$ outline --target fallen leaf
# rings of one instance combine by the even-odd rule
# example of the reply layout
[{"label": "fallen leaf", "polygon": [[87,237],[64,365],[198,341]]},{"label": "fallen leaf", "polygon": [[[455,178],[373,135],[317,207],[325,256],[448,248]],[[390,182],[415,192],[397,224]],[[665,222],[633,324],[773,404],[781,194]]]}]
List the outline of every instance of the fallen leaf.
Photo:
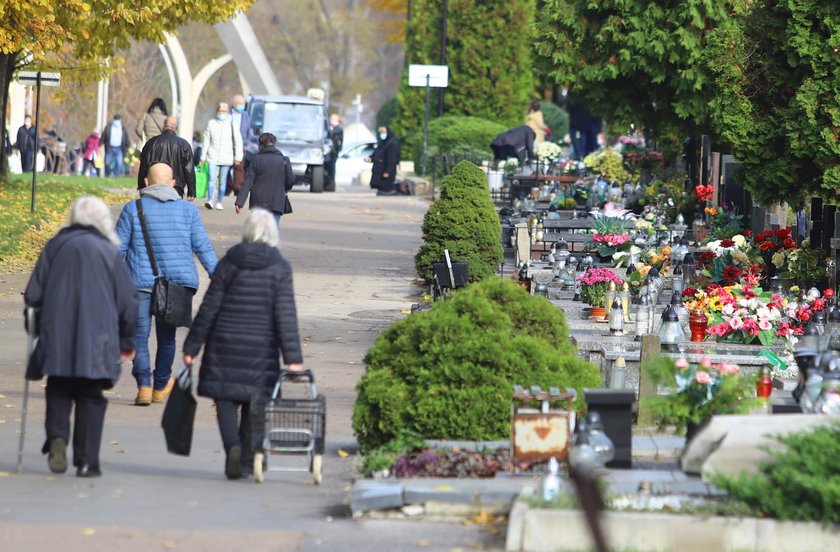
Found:
[{"label": "fallen leaf", "polygon": [[435,490],[439,492],[449,492],[454,491],[454,490],[453,486],[443,484],[445,485],[438,485],[434,487]]},{"label": "fallen leaf", "polygon": [[120,442],[115,440],[110,442],[111,445],[118,445],[119,443]]},{"label": "fallen leaf", "polygon": [[86,528],[82,530],[82,534],[85,536],[91,536],[95,535],[95,529],[93,528]]},{"label": "fallen leaf", "polygon": [[424,539],[417,541],[417,545],[423,547],[430,546],[430,541],[425,539]]},{"label": "fallen leaf", "polygon": [[163,546],[166,549],[174,549],[176,546],[174,542],[172,541],[166,540],[168,541],[164,541]]},{"label": "fallen leaf", "polygon": [[350,454],[342,449],[339,449],[338,452],[339,457],[344,458],[348,457],[349,455]]}]

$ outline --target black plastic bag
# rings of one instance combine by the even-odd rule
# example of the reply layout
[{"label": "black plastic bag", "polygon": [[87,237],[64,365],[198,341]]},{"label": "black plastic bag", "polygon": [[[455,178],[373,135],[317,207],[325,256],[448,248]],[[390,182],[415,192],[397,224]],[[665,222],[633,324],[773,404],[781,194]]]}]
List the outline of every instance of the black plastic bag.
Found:
[{"label": "black plastic bag", "polygon": [[192,393],[192,380],[190,369],[185,367],[177,376],[175,384],[165,407],[162,419],[162,423],[168,452],[173,454],[190,456],[194,422],[197,406],[197,402]]}]

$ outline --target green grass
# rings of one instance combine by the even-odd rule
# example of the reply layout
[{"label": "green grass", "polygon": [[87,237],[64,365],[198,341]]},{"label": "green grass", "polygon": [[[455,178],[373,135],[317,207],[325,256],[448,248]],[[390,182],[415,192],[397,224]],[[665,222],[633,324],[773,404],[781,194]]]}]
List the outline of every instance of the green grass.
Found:
[{"label": "green grass", "polygon": [[128,200],[127,195],[112,192],[116,190],[136,188],[136,180],[131,178],[88,178],[81,176],[56,176],[38,173],[37,178],[34,213],[30,213],[32,174],[11,175],[5,180],[0,180],[0,272],[22,272],[30,270],[47,240],[67,221],[69,210],[76,198],[85,195],[92,195],[102,198],[107,204],[118,204]]}]

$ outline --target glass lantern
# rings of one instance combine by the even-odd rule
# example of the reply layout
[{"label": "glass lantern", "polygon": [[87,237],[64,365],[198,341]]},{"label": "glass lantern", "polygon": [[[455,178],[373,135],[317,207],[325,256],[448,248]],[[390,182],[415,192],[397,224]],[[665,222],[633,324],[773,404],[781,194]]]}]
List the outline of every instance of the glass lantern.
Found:
[{"label": "glass lantern", "polygon": [[613,300],[608,316],[609,324],[609,331],[610,335],[620,336],[624,334],[624,311],[620,299],[617,295]]},{"label": "glass lantern", "polygon": [[598,460],[598,464],[602,466],[614,459],[615,455],[615,448],[613,443],[610,438],[606,435],[601,417],[599,413],[591,410],[587,415],[589,440],[592,447]]},{"label": "glass lantern", "polygon": [[661,323],[658,332],[662,349],[669,352],[678,352],[680,345],[686,337],[677,313],[671,304],[667,304],[661,318]]}]

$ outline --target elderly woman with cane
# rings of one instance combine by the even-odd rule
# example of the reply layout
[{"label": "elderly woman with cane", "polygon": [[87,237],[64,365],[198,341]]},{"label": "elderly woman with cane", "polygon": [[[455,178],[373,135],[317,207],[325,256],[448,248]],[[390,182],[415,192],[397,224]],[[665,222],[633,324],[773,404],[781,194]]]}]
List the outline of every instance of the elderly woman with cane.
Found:
[{"label": "elderly woman with cane", "polygon": [[243,242],[231,248],[225,257],[219,261],[206,294],[183,347],[185,365],[191,366],[202,345],[206,344],[199,373],[198,394],[215,400],[219,427],[226,455],[225,472],[228,479],[238,479],[252,470],[253,454],[250,419],[250,401],[255,394],[274,385],[280,373],[280,352],[290,371],[303,371],[303,359],[299,336],[291,267],[279,250],[279,231],[273,215],[267,210],[257,208],[250,211],[244,227]]},{"label": "elderly woman with cane", "polygon": [[48,375],[46,390],[46,441],[42,451],[48,455],[48,467],[54,474],[67,471],[66,449],[70,438],[70,415],[75,404],[75,420],[73,432],[73,461],[79,477],[96,477],[101,475],[99,457],[107,401],[102,392],[114,386],[120,375],[122,361],[129,361],[134,357],[136,313],[137,309],[134,285],[117,247],[119,240],[115,233],[109,208],[97,197],[81,197],[73,205],[69,226],[61,230],[44,246],[24,294],[25,305],[41,311],[40,337],[28,364],[26,378],[33,381]]}]

